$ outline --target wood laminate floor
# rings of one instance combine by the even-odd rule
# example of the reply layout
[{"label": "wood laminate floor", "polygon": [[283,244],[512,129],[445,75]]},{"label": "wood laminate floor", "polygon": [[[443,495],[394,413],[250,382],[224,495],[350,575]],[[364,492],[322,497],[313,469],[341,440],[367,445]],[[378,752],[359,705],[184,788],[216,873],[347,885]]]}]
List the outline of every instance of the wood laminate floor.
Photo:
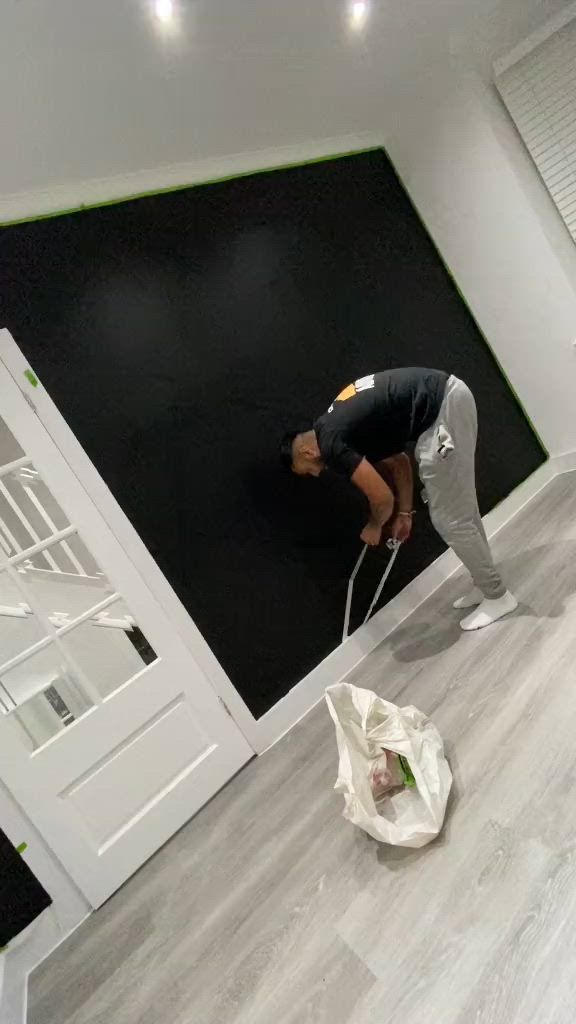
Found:
[{"label": "wood laminate floor", "polygon": [[496,540],[495,552],[522,605],[514,617],[477,634],[462,634],[450,605],[460,588],[454,580],[444,586],[352,674],[351,680],[402,704],[413,703],[430,714],[444,736],[456,780],[445,831],[436,843],[421,851],[403,851],[378,845],[340,817],[341,801],[332,791],[337,763],[333,726],[322,705],[268,754],[251,764],[31,977],[29,1024],[488,1024],[575,1024],[576,1004],[576,477],[557,478]]}]

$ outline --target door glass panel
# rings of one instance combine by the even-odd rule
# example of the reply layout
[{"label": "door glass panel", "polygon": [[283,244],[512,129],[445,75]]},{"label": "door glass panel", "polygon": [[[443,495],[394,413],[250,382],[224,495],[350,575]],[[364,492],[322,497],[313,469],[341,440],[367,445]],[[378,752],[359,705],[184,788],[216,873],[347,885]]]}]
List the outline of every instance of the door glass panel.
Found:
[{"label": "door glass panel", "polygon": [[33,736],[35,745],[43,743],[87,712],[93,704],[76,679],[72,670],[55,645],[50,644],[13,668],[0,673],[0,683],[2,694],[2,702],[5,708],[17,706],[17,711],[12,711],[8,718],[16,717],[21,726]]},{"label": "door glass panel", "polygon": [[0,549],[5,555],[12,556],[50,537],[56,532],[69,526],[69,521],[34,467],[30,465],[15,470],[0,477]]},{"label": "door glass panel", "polygon": [[124,601],[117,600],[97,616],[80,624],[61,637],[63,646],[81,670],[97,689],[104,699],[148,665],[155,661],[157,656],[138,627]]},{"label": "door glass panel", "polygon": [[0,665],[22,654],[31,646],[46,636],[47,631],[32,612],[24,594],[6,571],[0,571]]},{"label": "door glass panel", "polygon": [[4,466],[12,462],[24,457],[25,453],[4,421],[0,417],[0,467]]},{"label": "door glass panel", "polygon": [[88,611],[113,593],[113,588],[78,535],[74,534],[64,540],[55,543],[16,566],[22,586],[30,601],[45,614],[56,628],[64,625]]},{"label": "door glass panel", "polygon": [[27,701],[8,716],[9,726],[17,732],[20,740],[30,752],[39,748],[80,718],[93,706],[69,670],[60,676],[50,686]]}]

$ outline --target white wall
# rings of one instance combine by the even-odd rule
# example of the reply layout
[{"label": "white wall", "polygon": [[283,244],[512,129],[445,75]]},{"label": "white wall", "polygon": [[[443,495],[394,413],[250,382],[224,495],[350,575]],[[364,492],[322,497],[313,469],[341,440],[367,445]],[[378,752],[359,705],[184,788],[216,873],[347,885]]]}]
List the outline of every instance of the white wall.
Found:
[{"label": "white wall", "polygon": [[403,94],[397,117],[387,134],[388,150],[444,258],[546,446],[553,455],[576,449],[576,418],[573,414],[576,354],[571,344],[576,340],[576,251],[533,168],[495,92],[474,73],[442,67],[419,79]]}]

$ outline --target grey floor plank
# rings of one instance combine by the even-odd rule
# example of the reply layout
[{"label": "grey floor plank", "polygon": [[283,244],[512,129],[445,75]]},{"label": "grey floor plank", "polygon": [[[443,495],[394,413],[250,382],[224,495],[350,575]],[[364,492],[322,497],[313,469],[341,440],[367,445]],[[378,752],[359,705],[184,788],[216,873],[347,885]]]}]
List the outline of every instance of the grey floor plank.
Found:
[{"label": "grey floor plank", "polygon": [[450,605],[463,584],[450,580],[349,677],[401,704],[414,703],[432,716],[445,738],[456,780],[445,833],[424,851],[401,851],[379,846],[340,817],[341,803],[332,791],[337,763],[332,724],[321,706],[265,756],[251,764],[31,977],[29,1024],[190,1024],[198,1019],[205,1024],[420,1024],[431,1021],[449,1024],[566,1024],[576,1018],[576,668],[576,479],[569,475],[558,479],[498,536],[494,549],[521,604],[518,614],[482,633],[463,635]]},{"label": "grey floor plank", "polygon": [[[545,886],[557,859],[543,844],[518,838],[513,832],[490,821],[480,823],[476,832],[468,831],[466,845],[452,842],[427,859],[418,861],[416,870],[397,871],[386,900],[378,896],[369,903],[365,896],[356,900],[341,922],[340,929],[357,952],[379,975],[380,985],[368,993],[367,1007],[359,1015],[360,1023],[382,1021],[388,1024],[427,1024],[431,1021],[455,1024],[466,1007],[467,1023],[476,1019],[469,1004],[471,991],[481,986],[486,959],[507,952],[520,921],[524,921],[535,895]],[[493,1018],[504,1021],[524,1019],[511,1017]]]},{"label": "grey floor plank", "polygon": [[517,918],[504,946],[497,947],[472,990],[457,1020],[457,1024],[466,1024],[470,1021],[482,1024],[504,1021],[536,1021],[540,1024],[573,1024],[576,1017],[576,932],[575,925],[576,863],[575,859],[576,849],[573,847],[556,857],[541,885],[535,887],[531,899]]}]

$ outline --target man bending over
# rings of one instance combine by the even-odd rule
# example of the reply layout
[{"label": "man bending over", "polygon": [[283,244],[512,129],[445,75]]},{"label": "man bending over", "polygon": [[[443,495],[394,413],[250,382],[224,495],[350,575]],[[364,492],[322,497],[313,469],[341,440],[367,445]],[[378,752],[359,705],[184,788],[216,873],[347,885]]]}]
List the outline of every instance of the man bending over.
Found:
[{"label": "man bending over", "polygon": [[[477,412],[474,398],[468,387],[457,378],[435,369],[403,368],[368,375],[345,388],[309,431],[287,434],[282,445],[282,459],[296,474],[318,476],[327,466],[346,476],[366,495],[370,505],[370,518],[360,537],[367,545],[379,545],[384,524],[390,524],[392,536],[403,543],[411,536],[414,482],[411,463],[405,449],[412,445],[434,527],[470,572],[474,588],[454,604],[458,608],[476,608],[460,624],[465,631],[481,629],[517,609],[517,603],[495,568],[479,512],[475,483],[475,455],[477,436]],[[377,470],[385,465],[391,470],[398,499],[398,512],[394,518],[394,494]]]}]

